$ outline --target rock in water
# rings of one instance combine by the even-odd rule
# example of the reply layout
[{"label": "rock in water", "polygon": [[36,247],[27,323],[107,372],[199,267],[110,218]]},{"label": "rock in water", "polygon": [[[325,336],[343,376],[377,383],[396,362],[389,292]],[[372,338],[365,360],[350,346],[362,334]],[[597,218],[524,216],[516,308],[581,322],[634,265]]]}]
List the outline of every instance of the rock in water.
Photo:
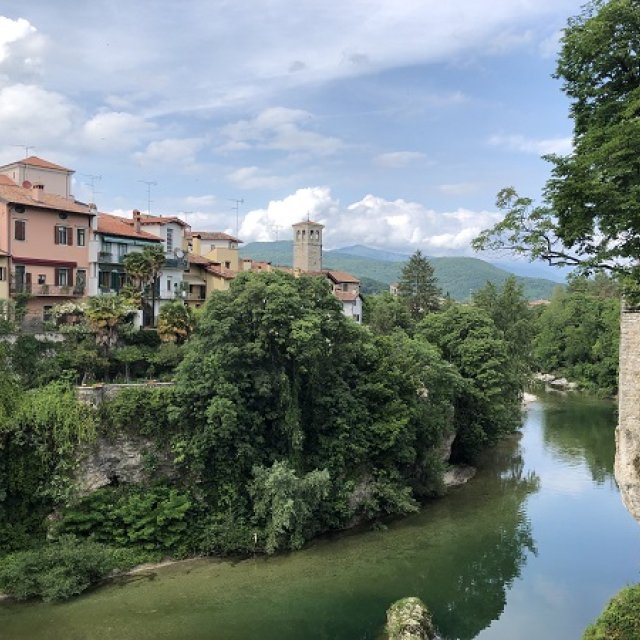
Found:
[{"label": "rock in water", "polygon": [[390,606],[387,612],[387,623],[386,628],[389,640],[432,640],[436,637],[430,614],[425,604],[418,597],[409,597],[397,601]]}]

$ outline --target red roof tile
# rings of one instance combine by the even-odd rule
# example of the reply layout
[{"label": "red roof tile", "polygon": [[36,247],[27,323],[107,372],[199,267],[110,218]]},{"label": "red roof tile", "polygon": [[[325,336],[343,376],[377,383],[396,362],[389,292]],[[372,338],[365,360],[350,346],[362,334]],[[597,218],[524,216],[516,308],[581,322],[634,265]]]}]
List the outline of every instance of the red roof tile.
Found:
[{"label": "red roof tile", "polygon": [[152,241],[161,242],[161,239],[154,235],[143,231],[137,231],[128,224],[126,219],[114,215],[103,213],[99,213],[98,218],[98,232],[104,234],[130,238],[142,239]]},{"label": "red roof tile", "polygon": [[188,260],[190,264],[196,264],[204,266],[212,265],[212,261],[205,258],[199,255],[190,253],[188,256]]},{"label": "red roof tile", "polygon": [[17,185],[12,179],[7,176],[3,175],[0,175],[0,185],[11,186],[17,186]]},{"label": "red roof tile", "polygon": [[332,270],[328,270],[324,272],[331,279],[337,283],[348,283],[359,284],[360,280],[356,277],[349,273],[340,271]]},{"label": "red roof tile", "polygon": [[192,232],[187,232],[186,237],[189,238],[197,237],[203,240],[224,240],[237,242],[241,243],[244,242],[228,234],[221,232],[197,231],[190,231]]},{"label": "red roof tile", "polygon": [[[177,217],[173,216],[155,216],[141,215],[140,220],[140,225],[147,225],[156,224],[163,225],[171,223],[176,223],[184,227],[189,227],[190,225],[183,220]],[[133,225],[133,219],[123,218],[124,221],[128,224]]]},{"label": "red roof tile", "polygon": [[30,166],[67,172],[74,173],[74,171],[48,161],[41,158],[37,156],[30,156],[28,157],[17,161],[4,166],[8,166],[18,164],[25,164]]},{"label": "red roof tile", "polygon": [[352,302],[356,300],[359,296],[359,294],[355,292],[343,291],[335,291],[334,294],[338,299],[344,302]]},{"label": "red roof tile", "polygon": [[57,195],[48,193],[43,190],[39,191],[37,199],[33,197],[33,191],[22,187],[0,184],[0,200],[8,203],[21,204],[28,206],[47,209],[51,209],[68,212],[95,215],[95,211],[90,209],[89,205]]},{"label": "red roof tile", "polygon": [[303,221],[296,223],[292,225],[293,227],[305,225],[311,225],[318,226],[324,228],[324,227],[325,226],[320,223],[315,222],[311,220],[303,220]]}]

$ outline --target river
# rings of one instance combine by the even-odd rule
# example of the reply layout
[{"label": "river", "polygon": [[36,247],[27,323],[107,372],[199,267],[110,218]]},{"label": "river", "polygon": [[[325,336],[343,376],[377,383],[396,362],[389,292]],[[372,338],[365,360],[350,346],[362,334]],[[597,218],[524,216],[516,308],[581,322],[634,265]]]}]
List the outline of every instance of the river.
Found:
[{"label": "river", "polygon": [[0,604],[0,638],[10,640],[359,640],[379,638],[388,604],[402,596],[417,595],[429,605],[441,634],[447,639],[510,640],[568,640],[580,638],[585,626],[596,617],[610,597],[626,584],[640,581],[640,528],[622,506],[613,475],[615,413],[612,404],[579,397],[548,396],[530,405],[521,433],[487,453],[476,479],[439,500],[427,504],[420,513],[389,525],[386,530],[338,535],[323,539],[296,553],[270,558],[257,557],[241,561],[191,560],[123,579],[64,604]]}]

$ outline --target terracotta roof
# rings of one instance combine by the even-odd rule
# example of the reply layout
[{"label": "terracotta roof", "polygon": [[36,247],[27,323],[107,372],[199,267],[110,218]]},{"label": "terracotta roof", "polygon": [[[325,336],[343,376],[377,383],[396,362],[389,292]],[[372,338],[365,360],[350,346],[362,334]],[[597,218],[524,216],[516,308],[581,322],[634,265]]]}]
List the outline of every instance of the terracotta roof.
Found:
[{"label": "terracotta roof", "polygon": [[114,215],[103,213],[98,213],[98,232],[100,233],[124,237],[142,239],[152,241],[161,242],[161,239],[154,235],[143,231],[137,231],[127,224],[127,220]]},{"label": "terracotta roof", "polygon": [[26,206],[70,212],[94,215],[95,211],[90,209],[89,205],[41,190],[38,195],[38,199],[34,198],[32,190],[23,188],[23,187],[0,184],[0,200],[10,203],[27,205]]},{"label": "terracotta roof", "polygon": [[206,266],[211,265],[212,261],[205,258],[199,255],[190,253],[188,256],[188,262],[191,264],[196,264]]},{"label": "terracotta roof", "polygon": [[324,225],[318,223],[311,220],[305,220],[300,222],[299,222],[292,225],[294,227],[305,225],[311,225],[318,226],[324,228]]},{"label": "terracotta roof", "polygon": [[338,299],[344,302],[352,302],[356,300],[359,296],[359,294],[355,292],[341,291],[337,291],[333,293]]},{"label": "terracotta roof", "polygon": [[17,186],[17,182],[16,184],[12,179],[7,176],[3,175],[0,175],[0,185],[11,186]]},{"label": "terracotta roof", "polygon": [[241,243],[244,242],[228,234],[221,232],[197,231],[186,232],[186,238],[191,238],[196,237],[203,240],[224,240],[237,242]]},{"label": "terracotta roof", "polygon": [[223,279],[231,280],[235,278],[237,274],[231,270],[219,266],[212,264],[204,269],[211,274],[224,278]]},{"label": "terracotta roof", "polygon": [[328,277],[337,283],[350,283],[359,284],[360,280],[356,277],[349,273],[340,271],[332,270],[324,271]]},{"label": "terracotta roof", "polygon": [[[179,218],[174,216],[153,216],[141,215],[140,220],[140,225],[151,224],[155,224],[164,225],[170,223],[176,223],[184,227],[190,227],[187,223]],[[123,218],[127,224],[133,225],[133,220],[129,219]]]},{"label": "terracotta roof", "polygon": [[49,169],[74,173],[74,171],[53,163],[43,159],[37,156],[29,156],[29,157],[10,163],[3,166],[9,166],[21,164],[42,168]]}]

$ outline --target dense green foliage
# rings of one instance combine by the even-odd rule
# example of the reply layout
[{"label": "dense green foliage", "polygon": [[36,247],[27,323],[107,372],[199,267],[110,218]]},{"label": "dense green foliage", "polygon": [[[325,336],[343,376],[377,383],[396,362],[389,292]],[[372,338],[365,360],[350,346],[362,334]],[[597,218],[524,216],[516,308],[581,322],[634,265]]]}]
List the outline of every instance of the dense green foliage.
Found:
[{"label": "dense green foliage", "polygon": [[415,321],[423,318],[427,313],[437,310],[440,306],[440,298],[442,294],[437,285],[433,268],[429,261],[422,254],[418,249],[402,267],[398,284],[398,296],[407,306],[411,316]]},{"label": "dense green foliage", "polygon": [[96,542],[77,539],[71,536],[66,536],[55,542],[47,544],[37,549],[17,552],[4,557],[0,565],[0,590],[11,595],[18,600],[24,600],[39,597],[46,601],[64,600],[85,591],[88,587],[115,572],[126,570],[145,560],[145,556],[123,549],[114,549]]},{"label": "dense green foliage", "polygon": [[[488,280],[499,286],[512,274],[480,259],[468,257],[429,257],[429,261],[434,269],[439,288],[457,301],[468,300],[471,293],[484,286]],[[398,282],[403,262],[396,255],[388,256],[383,252],[374,251],[375,257],[349,254],[341,250],[323,252],[323,268],[345,271],[353,274],[360,278],[369,278],[387,285],[384,290],[391,284]],[[288,241],[249,243],[241,248],[240,253],[242,257],[269,261],[276,265],[291,265],[293,252],[292,243]],[[516,276],[518,283],[522,285],[525,297],[529,300],[549,298],[557,283],[543,278],[522,277]],[[377,288],[372,292],[376,293],[382,289]],[[363,289],[364,294],[372,291]]]},{"label": "dense green foliage", "polygon": [[635,640],[640,637],[640,585],[626,588],[619,592],[608,604],[595,623],[587,628],[583,636],[583,640]]},{"label": "dense green foliage", "polygon": [[604,395],[611,395],[616,392],[618,383],[618,354],[620,323],[620,305],[617,287],[607,278],[602,276],[592,281],[579,277],[572,281],[567,291],[558,291],[551,301],[541,312],[537,320],[537,329],[534,347],[534,356],[539,370],[564,376],[579,383],[583,387]]}]

